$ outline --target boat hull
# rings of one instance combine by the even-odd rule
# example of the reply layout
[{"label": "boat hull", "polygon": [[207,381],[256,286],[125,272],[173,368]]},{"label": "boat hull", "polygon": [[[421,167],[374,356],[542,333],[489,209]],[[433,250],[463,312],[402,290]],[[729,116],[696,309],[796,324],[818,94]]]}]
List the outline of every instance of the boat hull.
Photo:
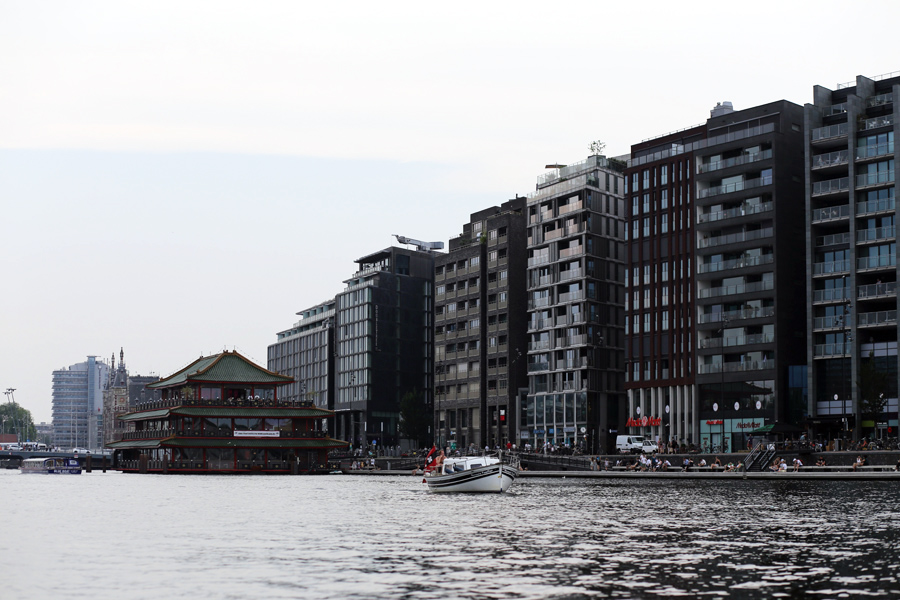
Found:
[{"label": "boat hull", "polygon": [[515,480],[518,474],[516,469],[508,465],[495,464],[459,472],[441,475],[433,475],[426,478],[429,490],[436,493],[502,493],[507,491]]}]

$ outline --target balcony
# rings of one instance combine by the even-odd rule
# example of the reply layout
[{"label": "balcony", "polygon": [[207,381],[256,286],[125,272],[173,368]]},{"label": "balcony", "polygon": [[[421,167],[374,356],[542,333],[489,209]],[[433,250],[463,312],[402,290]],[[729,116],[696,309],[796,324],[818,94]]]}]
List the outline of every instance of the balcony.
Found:
[{"label": "balcony", "polygon": [[581,256],[584,252],[584,245],[576,245],[578,246],[563,249],[559,251],[560,258],[566,258],[570,257]]},{"label": "balcony", "polygon": [[892,126],[894,121],[893,115],[882,116],[864,120],[859,123],[859,131],[868,131],[885,127]]},{"label": "balcony", "polygon": [[889,282],[885,283],[879,283],[861,286],[858,287],[857,292],[857,298],[862,300],[882,298],[896,296],[896,282]]},{"label": "balcony", "polygon": [[813,156],[812,168],[813,170],[830,168],[848,164],[849,160],[849,150],[842,150]]},{"label": "balcony", "polygon": [[528,373],[538,372],[543,371],[549,371],[549,362],[538,362],[536,363],[528,363]]},{"label": "balcony", "polygon": [[813,129],[812,134],[812,142],[816,143],[847,136],[849,132],[849,125],[846,123],[841,123],[839,124]]},{"label": "balcony", "polygon": [[852,236],[850,232],[843,232],[841,233],[815,237],[815,247],[821,247],[839,245],[850,244],[852,241]]},{"label": "balcony", "polygon": [[841,343],[819,344],[814,345],[814,357],[837,357],[846,356],[847,352],[850,348],[849,345],[845,345],[842,341]]},{"label": "balcony", "polygon": [[719,348],[723,347],[723,340],[725,347],[730,347],[772,343],[774,339],[773,334],[754,334],[750,335],[725,337],[727,338],[716,337],[708,338],[700,340],[700,347],[704,349]]},{"label": "balcony", "polygon": [[840,260],[838,261],[831,261],[818,263],[814,263],[813,268],[813,276],[837,274],[849,272],[851,267],[851,260]]},{"label": "balcony", "polygon": [[528,347],[528,351],[545,351],[550,349],[550,340],[538,340],[540,341],[529,342]]},{"label": "balcony", "polygon": [[896,326],[897,320],[897,310],[890,310],[888,311],[881,311],[859,314],[857,323],[859,327]]},{"label": "balcony", "polygon": [[559,294],[559,302],[570,302],[584,299],[585,295],[584,290],[579,290],[571,292],[563,293]]},{"label": "balcony", "polygon": [[862,243],[883,241],[891,239],[895,239],[896,235],[895,226],[891,226],[887,227],[882,227],[857,231],[857,243]]},{"label": "balcony", "polygon": [[773,263],[774,259],[773,253],[759,256],[746,256],[736,259],[706,263],[700,263],[698,266],[698,274],[714,273],[723,271],[763,265]]},{"label": "balcony", "polygon": [[891,155],[894,153],[894,146],[892,142],[869,146],[857,147],[855,155],[857,161],[861,160],[870,159]]},{"label": "balcony", "polygon": [[891,91],[887,93],[881,94],[869,97],[866,101],[866,108],[872,108],[889,104],[893,102],[893,96]]},{"label": "balcony", "polygon": [[832,289],[814,290],[814,303],[827,303],[845,301],[849,298],[849,295],[846,288],[838,288],[836,289]]},{"label": "balcony", "polygon": [[737,192],[748,189],[771,185],[772,181],[772,176],[767,176],[754,179],[750,179],[720,186],[715,186],[705,189],[699,189],[699,199]]},{"label": "balcony", "polygon": [[565,281],[582,277],[584,272],[580,269],[568,269],[570,270],[561,271],[559,275],[559,281]]},{"label": "balcony", "polygon": [[548,253],[543,255],[536,256],[528,259],[527,264],[528,267],[532,267],[544,264],[548,264],[550,261],[550,257]]},{"label": "balcony", "polygon": [[578,201],[573,203],[564,205],[558,208],[558,214],[561,215],[580,210],[584,208],[582,201]]},{"label": "balcony", "polygon": [[[726,363],[724,369],[724,373],[732,373],[763,370],[774,367],[774,360],[771,363],[766,360],[760,361],[746,361],[738,363]],[[699,374],[717,374],[723,372],[722,365],[718,364],[701,364],[699,367]]]},{"label": "balcony", "polygon": [[856,176],[856,186],[858,189],[883,185],[894,183],[895,178],[893,169],[889,171],[881,171],[873,173],[861,174]]},{"label": "balcony", "polygon": [[879,256],[874,256],[857,258],[857,269],[861,271],[866,270],[873,270],[889,268],[896,268],[896,255],[881,255]]},{"label": "balcony", "polygon": [[719,323],[723,321],[723,315],[731,323],[742,320],[749,319],[762,318],[774,316],[775,310],[774,306],[760,308],[756,307],[743,309],[735,311],[719,312],[705,314],[701,314],[698,319],[699,324]]},{"label": "balcony", "polygon": [[774,289],[774,281],[769,280],[762,281],[703,289],[699,289],[699,298],[710,298],[724,296],[737,295],[747,293],[751,293]]},{"label": "balcony", "polygon": [[856,215],[861,216],[892,211],[896,209],[895,201],[894,197],[884,199],[856,203]]},{"label": "balcony", "polygon": [[773,204],[770,200],[759,204],[749,204],[734,208],[718,211],[698,214],[698,223],[716,222],[722,220],[741,217],[773,210]]},{"label": "balcony", "polygon": [[848,177],[843,177],[841,178],[823,181],[813,183],[812,197],[848,192],[850,187],[850,181]]},{"label": "balcony", "polygon": [[741,165],[748,164],[772,158],[772,150],[768,149],[763,151],[750,154],[745,154],[736,157],[707,163],[703,163],[699,165],[699,173],[705,173]]},{"label": "balcony", "polygon": [[814,318],[814,330],[840,329],[844,327],[844,320],[842,315],[833,316],[819,317]]},{"label": "balcony", "polygon": [[767,227],[758,230],[746,231],[727,235],[701,239],[699,243],[699,248],[706,248],[738,243],[760,239],[773,236],[773,227]]},{"label": "balcony", "polygon": [[825,108],[823,111],[824,116],[833,116],[837,115],[846,114],[847,110],[847,103],[845,102],[843,103],[835,104]]},{"label": "balcony", "polygon": [[834,206],[817,209],[812,210],[812,222],[813,224],[844,219],[848,219],[850,215],[850,206],[846,204]]}]

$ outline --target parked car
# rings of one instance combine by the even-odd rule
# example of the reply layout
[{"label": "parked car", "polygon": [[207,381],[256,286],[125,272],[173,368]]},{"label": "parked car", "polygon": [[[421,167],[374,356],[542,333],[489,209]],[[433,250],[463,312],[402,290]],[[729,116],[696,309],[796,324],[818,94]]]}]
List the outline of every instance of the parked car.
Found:
[{"label": "parked car", "polygon": [[643,450],[644,438],[641,436],[618,435],[616,441],[616,451],[620,453],[641,453]]},{"label": "parked car", "polygon": [[646,454],[650,454],[657,453],[659,449],[658,445],[654,442],[650,440],[644,440],[642,446],[642,452]]}]

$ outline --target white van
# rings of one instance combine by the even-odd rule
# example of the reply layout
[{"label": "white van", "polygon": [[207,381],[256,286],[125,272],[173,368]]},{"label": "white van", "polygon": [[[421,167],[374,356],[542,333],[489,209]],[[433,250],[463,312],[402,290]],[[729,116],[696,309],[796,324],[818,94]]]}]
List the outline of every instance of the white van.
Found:
[{"label": "white van", "polygon": [[616,451],[620,453],[640,453],[643,451],[644,443],[644,438],[641,436],[618,435],[616,441]]}]

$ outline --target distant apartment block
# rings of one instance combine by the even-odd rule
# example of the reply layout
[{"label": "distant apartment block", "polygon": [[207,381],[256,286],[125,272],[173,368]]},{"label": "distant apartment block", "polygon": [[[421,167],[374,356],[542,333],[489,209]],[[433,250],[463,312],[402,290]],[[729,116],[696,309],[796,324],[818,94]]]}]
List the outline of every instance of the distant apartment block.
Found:
[{"label": "distant apartment block", "polygon": [[898,406],[896,190],[895,164],[897,158],[894,143],[900,124],[895,106],[900,94],[900,72],[871,78],[858,76],[855,82],[838,85],[835,91],[815,85],[812,104],[805,105],[805,126],[808,134],[805,146],[806,176],[806,250],[810,259],[806,275],[808,290],[807,325],[810,331],[807,360],[810,365],[808,413],[814,434],[829,439],[875,434],[884,438],[890,426],[896,433]]},{"label": "distant apartment block", "polygon": [[89,356],[86,361],[52,372],[52,406],[53,440],[54,445],[64,448],[72,448],[76,447],[94,450],[100,447],[102,440],[103,412],[103,390],[107,383],[109,366],[100,361],[94,356]]},{"label": "distant apartment block", "polygon": [[555,445],[581,446],[592,453],[612,451],[616,433],[625,427],[624,367],[624,272],[626,261],[624,240],[627,211],[624,201],[624,162],[596,155],[569,166],[553,166],[551,171],[539,178],[536,191],[527,198],[527,300],[528,304],[527,347],[528,390],[521,416],[521,441],[538,448],[549,442]]},{"label": "distant apartment block", "polygon": [[517,391],[526,385],[525,345],[526,311],[525,292],[526,198],[516,198],[501,205],[472,214],[461,235],[449,240],[449,253],[435,255],[435,427],[437,443],[442,447],[463,448],[473,445],[478,448],[517,443]]}]

